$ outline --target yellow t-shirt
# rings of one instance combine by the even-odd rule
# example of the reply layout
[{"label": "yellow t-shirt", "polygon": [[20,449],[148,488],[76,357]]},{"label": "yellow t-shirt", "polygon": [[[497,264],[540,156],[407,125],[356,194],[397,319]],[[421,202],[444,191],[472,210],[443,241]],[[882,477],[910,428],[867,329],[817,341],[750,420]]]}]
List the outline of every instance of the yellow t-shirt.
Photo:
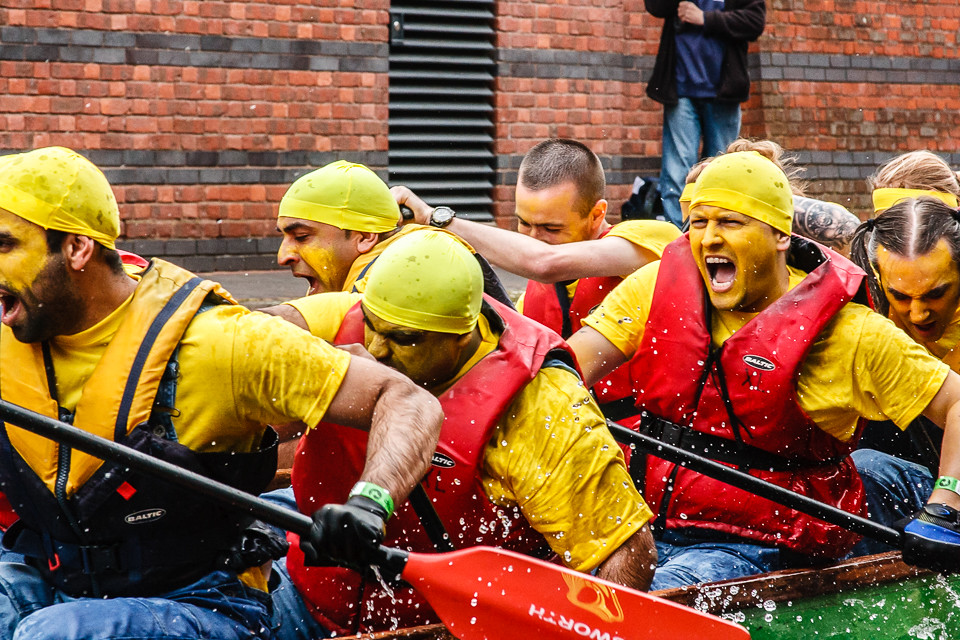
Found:
[{"label": "yellow t-shirt", "polygon": [[[606,427],[604,418],[577,375],[563,368],[545,368],[516,396],[497,425],[486,447],[480,475],[487,495],[493,503],[506,507],[517,506],[531,525],[543,535],[553,550],[573,569],[587,572],[598,566],[653,516],[632,482],[621,451]],[[330,319],[340,313],[341,322],[346,310],[336,294],[320,294],[298,300],[295,305],[310,326],[328,331],[323,337],[333,337],[340,327]],[[430,390],[438,396],[498,345],[499,337],[492,332],[486,318],[482,316],[478,323],[482,338],[481,346],[451,381]]]},{"label": "yellow t-shirt", "polygon": [[[873,420],[889,419],[905,428],[922,412],[940,389],[950,368],[935,358],[887,319],[859,304],[847,303],[815,338],[796,380],[799,405],[821,429],[843,441],[853,436],[858,416]],[[640,344],[650,307],[660,263],[656,262],[643,267],[622,282],[583,323],[601,333],[627,357],[631,358]],[[720,344],[757,314],[717,310],[712,315],[711,333],[715,346]],[[790,268],[790,288],[796,286],[807,274]]]},{"label": "yellow t-shirt", "polygon": [[[318,423],[337,392],[349,365],[349,354],[307,336],[298,328],[278,318],[250,311],[237,305],[219,305],[197,315],[188,326],[181,341],[178,359],[180,370],[175,402],[177,411],[172,420],[180,443],[197,451],[250,450],[258,445],[265,425],[300,420],[308,424]],[[119,327],[130,300],[100,323],[78,334],[57,337],[50,343],[61,407],[73,412],[82,392],[82,388]]]},{"label": "yellow t-shirt", "polygon": [[[677,227],[671,223],[652,220],[630,220],[614,225],[604,237],[620,237],[627,240],[633,244],[651,251],[660,259],[665,247],[681,235]],[[578,281],[574,281],[566,286],[568,298],[572,299],[576,291]],[[523,313],[524,292],[520,297],[516,305],[518,312]]]}]

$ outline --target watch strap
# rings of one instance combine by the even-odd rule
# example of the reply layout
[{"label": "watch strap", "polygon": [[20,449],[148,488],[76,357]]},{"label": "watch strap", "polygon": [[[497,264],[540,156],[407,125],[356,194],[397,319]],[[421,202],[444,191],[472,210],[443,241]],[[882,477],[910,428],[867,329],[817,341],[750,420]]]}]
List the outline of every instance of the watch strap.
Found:
[{"label": "watch strap", "polygon": [[394,514],[394,501],[387,490],[371,482],[360,481],[356,483],[349,493],[347,497],[361,496],[369,499],[380,505],[387,513],[387,520]]}]

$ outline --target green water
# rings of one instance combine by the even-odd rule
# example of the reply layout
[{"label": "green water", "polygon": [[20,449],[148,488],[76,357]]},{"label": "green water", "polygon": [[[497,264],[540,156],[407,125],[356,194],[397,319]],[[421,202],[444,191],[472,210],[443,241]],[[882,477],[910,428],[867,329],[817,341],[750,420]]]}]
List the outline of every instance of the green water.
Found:
[{"label": "green water", "polygon": [[766,606],[750,608],[724,617],[732,619],[748,628],[754,640],[829,638],[846,638],[876,640],[897,640],[911,638],[927,640],[951,640],[960,638],[960,577],[933,576],[792,602],[767,602]]}]

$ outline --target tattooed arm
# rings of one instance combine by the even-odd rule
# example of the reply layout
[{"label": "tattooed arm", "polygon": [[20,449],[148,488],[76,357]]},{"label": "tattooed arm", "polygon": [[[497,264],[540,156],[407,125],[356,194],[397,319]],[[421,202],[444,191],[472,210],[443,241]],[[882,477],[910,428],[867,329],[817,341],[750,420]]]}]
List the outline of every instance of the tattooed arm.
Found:
[{"label": "tattooed arm", "polygon": [[841,205],[799,196],[794,196],[794,214],[793,229],[795,233],[818,242],[844,255],[849,257],[850,241],[854,232],[861,222],[855,215]]}]

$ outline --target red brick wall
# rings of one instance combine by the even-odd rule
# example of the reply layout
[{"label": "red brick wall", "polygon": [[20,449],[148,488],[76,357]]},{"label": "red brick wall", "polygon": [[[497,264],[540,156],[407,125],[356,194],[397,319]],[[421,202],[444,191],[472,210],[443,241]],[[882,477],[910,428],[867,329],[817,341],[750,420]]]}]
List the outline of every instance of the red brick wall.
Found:
[{"label": "red brick wall", "polygon": [[[269,265],[276,203],[289,183],[305,170],[343,156],[385,170],[388,140],[388,8],[386,0],[356,0],[347,7],[339,0],[220,1],[212,0],[36,0],[25,10],[21,0],[0,0],[0,152],[61,143],[89,154],[117,187],[129,238],[159,251],[220,253],[254,244],[265,257],[254,266]],[[769,0],[767,33],[751,49],[753,96],[744,107],[743,134],[777,140],[806,164],[813,194],[848,204],[857,214],[866,212],[865,177],[890,155],[913,148],[929,148],[960,165],[960,143],[954,134],[960,121],[960,63],[957,44],[960,8],[956,1]],[[645,13],[642,0],[573,0],[558,2],[512,0],[495,3],[497,58],[494,123],[497,182],[494,207],[500,224],[512,224],[513,190],[522,153],[546,136],[579,138],[597,151],[607,169],[611,210],[617,213],[635,176],[659,173],[661,108],[643,93],[663,23]]]},{"label": "red brick wall", "polygon": [[115,185],[129,239],[261,237],[274,234],[276,205],[290,181],[305,169],[347,155],[383,170],[386,164],[388,104],[387,56],[387,0],[359,0],[346,9],[337,0],[203,1],[166,0],[35,0],[27,10],[20,0],[0,1],[0,37],[5,51],[0,62],[0,149],[12,151],[58,144],[78,149],[100,165]]}]

